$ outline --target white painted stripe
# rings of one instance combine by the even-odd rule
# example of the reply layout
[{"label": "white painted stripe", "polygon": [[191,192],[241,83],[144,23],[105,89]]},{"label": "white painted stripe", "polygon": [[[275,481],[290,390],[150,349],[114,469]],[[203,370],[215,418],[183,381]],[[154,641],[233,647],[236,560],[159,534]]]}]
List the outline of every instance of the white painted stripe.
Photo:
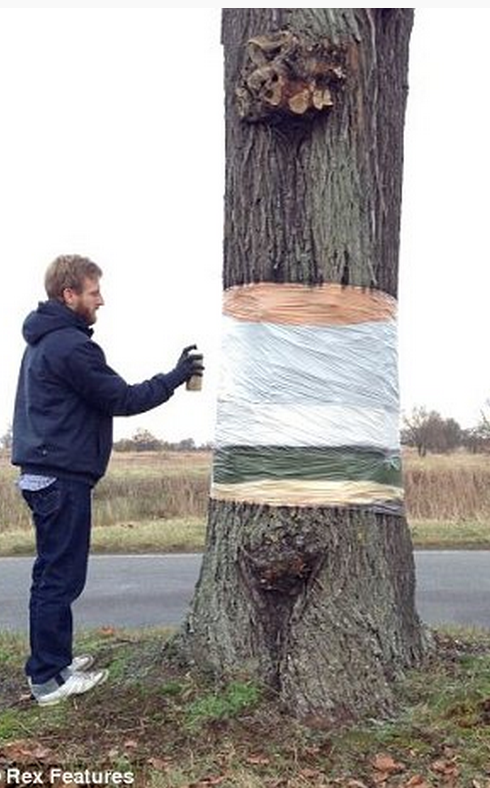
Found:
[{"label": "white painted stripe", "polygon": [[279,446],[362,446],[393,450],[399,449],[399,413],[380,408],[348,406],[340,404],[304,402],[294,403],[254,402],[236,398],[218,400],[215,440],[217,446],[237,445],[254,446],[262,445]]},{"label": "white painted stripe", "polygon": [[241,407],[241,403],[341,404],[347,407],[389,410],[398,414],[399,405],[396,325],[395,321],[362,323],[349,326],[292,326],[269,323],[251,323],[224,316],[223,321],[221,358],[222,362],[218,398]]}]

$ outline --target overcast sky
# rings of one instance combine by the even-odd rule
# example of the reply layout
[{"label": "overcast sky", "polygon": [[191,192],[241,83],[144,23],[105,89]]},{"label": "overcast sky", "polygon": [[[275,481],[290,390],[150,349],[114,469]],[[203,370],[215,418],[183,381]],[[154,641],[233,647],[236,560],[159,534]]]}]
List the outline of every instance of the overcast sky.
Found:
[{"label": "overcast sky", "polygon": [[[221,9],[107,8],[0,8],[1,127],[0,238],[3,284],[0,435],[11,422],[16,378],[23,345],[20,330],[24,316],[44,298],[43,277],[46,266],[58,253],[88,254],[105,269],[102,283],[106,306],[100,310],[95,337],[104,348],[109,363],[131,383],[173,367],[183,345],[196,341],[206,356],[205,387],[200,395],[179,390],[171,402],[148,414],[116,421],[116,438],[133,434],[140,426],[169,441],[192,436],[198,443],[212,440],[219,359],[224,171],[222,58],[219,27]],[[490,117],[487,96],[489,9],[441,9],[417,9],[411,44],[410,89],[406,128],[403,224],[400,272],[400,379],[403,411],[420,404],[457,419],[464,426],[475,424],[490,392],[490,365],[488,359],[490,268],[488,261],[488,206]]]}]

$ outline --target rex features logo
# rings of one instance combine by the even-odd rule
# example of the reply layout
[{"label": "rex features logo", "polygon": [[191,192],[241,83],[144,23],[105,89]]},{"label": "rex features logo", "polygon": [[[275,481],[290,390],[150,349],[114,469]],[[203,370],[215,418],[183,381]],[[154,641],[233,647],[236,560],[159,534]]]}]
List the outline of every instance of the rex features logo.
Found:
[{"label": "rex features logo", "polygon": [[26,786],[62,784],[67,785],[83,785],[118,786],[133,785],[135,778],[132,772],[122,772],[109,770],[98,772],[87,769],[80,771],[67,771],[57,767],[52,767],[47,770],[22,770],[16,767],[8,767],[0,771],[0,782],[7,786]]}]

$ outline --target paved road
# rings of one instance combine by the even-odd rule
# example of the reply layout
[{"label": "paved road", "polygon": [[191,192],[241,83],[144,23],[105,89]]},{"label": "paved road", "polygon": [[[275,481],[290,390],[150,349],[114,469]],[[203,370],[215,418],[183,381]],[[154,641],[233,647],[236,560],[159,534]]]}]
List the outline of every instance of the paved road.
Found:
[{"label": "paved road", "polygon": [[[183,617],[198,576],[201,559],[201,554],[174,554],[170,555],[116,556],[91,555],[87,584],[82,596],[74,605],[75,622],[78,627],[119,626],[138,627],[179,624]],[[25,628],[27,623],[26,609],[32,558],[0,558],[0,629],[20,630]]]},{"label": "paved road", "polygon": [[[179,555],[120,556],[91,556],[87,588],[74,606],[75,618],[77,627],[111,626],[142,627],[160,625],[176,625],[182,621],[198,575],[201,559],[199,554]],[[430,624],[449,623],[490,627],[490,551],[417,551],[415,555],[417,576],[417,606],[422,619]],[[24,631],[27,623],[26,608],[32,558],[2,558],[0,562],[0,630]]]}]

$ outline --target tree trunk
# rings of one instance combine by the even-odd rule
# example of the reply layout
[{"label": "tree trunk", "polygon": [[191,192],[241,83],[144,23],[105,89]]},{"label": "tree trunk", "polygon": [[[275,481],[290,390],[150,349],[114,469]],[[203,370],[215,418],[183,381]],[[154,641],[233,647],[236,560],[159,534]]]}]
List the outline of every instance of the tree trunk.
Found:
[{"label": "tree trunk", "polygon": [[403,127],[407,88],[408,46],[413,19],[412,9],[223,9],[226,104],[226,156],[223,365],[206,550],[190,613],[176,643],[190,661],[223,677],[246,673],[274,688],[287,706],[301,715],[352,716],[390,708],[392,679],[423,655],[423,632],[414,604],[414,562],[403,506],[399,444],[395,324],[402,174]]}]

